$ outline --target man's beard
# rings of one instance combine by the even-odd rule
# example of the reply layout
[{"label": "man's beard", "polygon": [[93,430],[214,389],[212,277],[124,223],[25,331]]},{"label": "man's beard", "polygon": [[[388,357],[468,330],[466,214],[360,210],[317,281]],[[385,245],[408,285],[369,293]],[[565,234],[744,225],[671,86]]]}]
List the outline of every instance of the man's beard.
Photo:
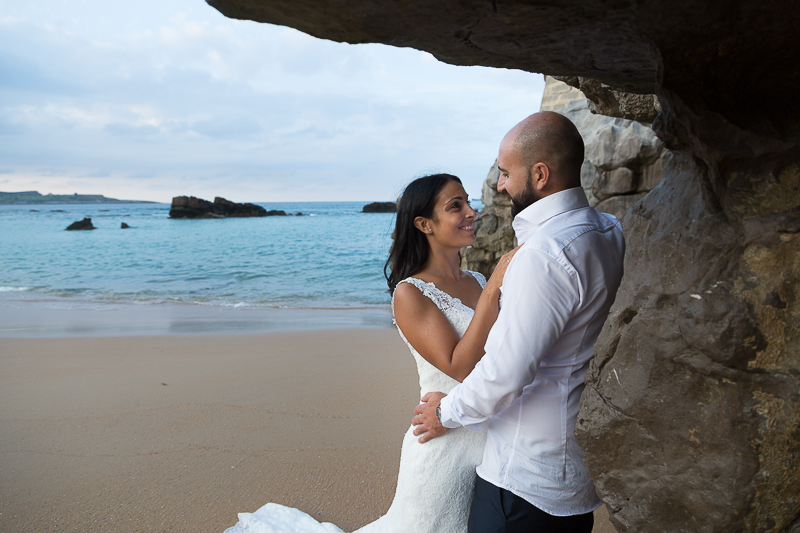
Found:
[{"label": "man's beard", "polygon": [[542,198],[537,192],[532,183],[530,169],[528,169],[526,177],[526,185],[524,190],[520,194],[515,197],[511,196],[512,204],[512,217],[514,217],[526,208]]}]

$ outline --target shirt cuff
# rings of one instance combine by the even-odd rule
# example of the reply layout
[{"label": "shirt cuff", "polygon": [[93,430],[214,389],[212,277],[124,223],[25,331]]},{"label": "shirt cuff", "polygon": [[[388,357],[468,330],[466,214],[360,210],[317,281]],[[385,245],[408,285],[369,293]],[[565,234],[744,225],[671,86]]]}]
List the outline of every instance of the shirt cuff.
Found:
[{"label": "shirt cuff", "polygon": [[453,418],[451,407],[452,401],[449,396],[444,396],[440,402],[441,424],[446,428],[453,429],[457,428],[461,426],[461,424]]}]

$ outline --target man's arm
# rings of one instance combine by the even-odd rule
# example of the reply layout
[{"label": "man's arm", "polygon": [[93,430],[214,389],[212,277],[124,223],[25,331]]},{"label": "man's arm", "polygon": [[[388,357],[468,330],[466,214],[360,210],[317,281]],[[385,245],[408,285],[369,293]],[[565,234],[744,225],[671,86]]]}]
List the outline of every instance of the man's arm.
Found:
[{"label": "man's arm", "polygon": [[478,429],[483,422],[506,409],[535,378],[541,361],[559,339],[579,303],[577,284],[570,274],[569,266],[561,263],[555,258],[541,251],[523,247],[518,253],[504,279],[502,305],[498,319],[490,333],[485,348],[486,354],[469,376],[440,401],[442,423],[447,427],[463,426]]}]

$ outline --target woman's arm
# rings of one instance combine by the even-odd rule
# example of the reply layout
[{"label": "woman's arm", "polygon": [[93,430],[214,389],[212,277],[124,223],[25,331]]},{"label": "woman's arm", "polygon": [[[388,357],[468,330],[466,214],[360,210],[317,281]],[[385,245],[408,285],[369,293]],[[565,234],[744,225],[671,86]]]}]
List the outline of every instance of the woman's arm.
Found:
[{"label": "woman's arm", "polygon": [[484,353],[484,346],[490,330],[498,316],[500,288],[507,267],[517,248],[502,257],[483,290],[476,306],[475,312],[469,326],[461,339],[447,319],[431,300],[414,287],[407,283],[402,283],[395,288],[394,303],[395,320],[406,338],[422,357],[444,373],[460,382],[471,372]]}]

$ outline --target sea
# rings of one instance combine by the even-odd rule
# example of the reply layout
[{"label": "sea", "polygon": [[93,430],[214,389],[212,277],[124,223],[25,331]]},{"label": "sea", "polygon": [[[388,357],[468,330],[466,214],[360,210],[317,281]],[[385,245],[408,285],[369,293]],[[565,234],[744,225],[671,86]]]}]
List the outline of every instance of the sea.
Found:
[{"label": "sea", "polygon": [[[269,210],[283,210],[292,216],[212,219],[169,219],[170,204],[0,205],[0,336],[56,336],[61,334],[186,333],[322,327],[391,325],[390,299],[383,270],[391,243],[395,214],[360,212],[366,202],[283,202],[258,204]],[[89,217],[97,229],[88,231],[64,231],[70,223]]]}]

